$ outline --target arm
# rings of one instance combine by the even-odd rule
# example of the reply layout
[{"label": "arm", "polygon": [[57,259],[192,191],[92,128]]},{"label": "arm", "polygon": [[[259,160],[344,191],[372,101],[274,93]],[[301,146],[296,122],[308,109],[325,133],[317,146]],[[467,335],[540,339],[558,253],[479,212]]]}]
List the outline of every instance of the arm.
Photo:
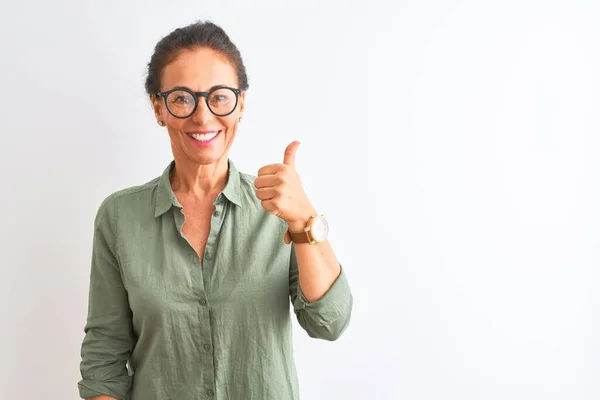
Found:
[{"label": "arm", "polygon": [[[294,251],[296,256],[299,272],[299,283],[303,293],[308,301],[312,302],[317,300],[325,294],[337,279],[341,272],[341,267],[328,240],[323,242],[314,244],[302,243],[293,243]],[[289,230],[298,232],[304,229],[306,223],[303,219],[302,221],[293,223],[288,223]],[[310,215],[316,215],[314,208]]]},{"label": "arm", "polygon": [[90,281],[88,313],[81,353],[82,359],[80,367],[82,379],[78,384],[80,397],[95,400],[110,400],[123,399],[130,390],[132,379],[128,374],[126,365],[134,344],[134,337],[132,332],[131,313],[128,302],[127,294],[122,281],[116,254],[116,237],[112,222],[116,215],[110,203],[106,200],[100,207],[95,222]]},{"label": "arm", "polygon": [[292,244],[290,260],[290,292],[291,300],[298,322],[310,337],[328,340],[337,340],[349,325],[353,303],[353,299],[350,288],[343,270],[333,254],[333,251],[329,243],[325,241],[314,245],[304,244]]},{"label": "arm", "polygon": [[[315,244],[296,244],[292,246],[290,261],[290,295],[298,321],[311,337],[332,340],[338,339],[349,323],[353,300],[347,280],[328,241]],[[256,195],[265,209],[285,222],[290,231],[299,231],[304,228],[308,219],[315,211],[305,193],[295,168],[295,154],[300,143],[295,141],[286,148],[283,164],[272,164],[261,168],[255,181]]]}]

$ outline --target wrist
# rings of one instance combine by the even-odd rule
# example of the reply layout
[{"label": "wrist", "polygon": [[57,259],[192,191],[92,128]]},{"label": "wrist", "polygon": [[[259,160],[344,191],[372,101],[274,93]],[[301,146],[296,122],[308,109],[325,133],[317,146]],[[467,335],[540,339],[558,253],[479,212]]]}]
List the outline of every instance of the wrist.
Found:
[{"label": "wrist", "polygon": [[304,230],[304,229],[307,225],[311,217],[316,215],[316,210],[313,209],[310,213],[306,213],[304,217],[292,220],[286,221],[288,226],[288,229],[292,232],[299,232]]},{"label": "wrist", "polygon": [[303,221],[304,220],[289,221],[287,222],[288,228],[291,232],[299,232],[303,230],[306,226],[309,218],[307,218],[307,219]]},{"label": "wrist", "polygon": [[289,244],[291,240],[295,243],[305,243],[314,244],[324,242],[327,238],[329,231],[329,226],[325,216],[314,213],[304,221],[292,222],[288,222],[288,230],[284,239],[285,244]]}]

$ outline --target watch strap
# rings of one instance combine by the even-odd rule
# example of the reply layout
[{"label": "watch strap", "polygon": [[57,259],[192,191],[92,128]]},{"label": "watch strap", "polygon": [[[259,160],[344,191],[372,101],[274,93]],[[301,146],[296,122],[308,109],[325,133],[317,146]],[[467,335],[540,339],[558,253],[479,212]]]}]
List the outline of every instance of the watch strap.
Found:
[{"label": "watch strap", "polygon": [[295,243],[309,243],[312,241],[310,237],[309,231],[292,232],[288,230],[289,235],[291,240]]}]

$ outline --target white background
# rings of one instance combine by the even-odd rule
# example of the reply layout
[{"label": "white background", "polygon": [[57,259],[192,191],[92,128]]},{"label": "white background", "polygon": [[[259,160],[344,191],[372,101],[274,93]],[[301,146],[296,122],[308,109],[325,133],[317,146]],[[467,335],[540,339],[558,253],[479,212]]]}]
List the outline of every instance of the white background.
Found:
[{"label": "white background", "polygon": [[246,114],[231,156],[242,171],[254,173],[263,165],[281,160],[287,143],[301,140],[296,162],[312,202],[330,218],[332,244],[346,269],[356,302],[351,325],[339,342],[313,341],[297,328],[295,342],[303,399],[591,400],[600,398],[599,189],[600,7],[596,1],[401,1],[388,4],[310,3],[287,5],[283,2],[124,1],[82,2],[74,1],[5,2],[0,13],[1,56],[0,69],[0,211],[0,397],[4,399],[77,399],[81,342],[86,314],[93,217],[101,200],[112,191],[147,181],[160,174],[171,158],[168,137],[155,121],[143,88],[145,68],[156,42],[173,29],[199,19],[211,19],[224,27],[244,55],[250,80]]}]

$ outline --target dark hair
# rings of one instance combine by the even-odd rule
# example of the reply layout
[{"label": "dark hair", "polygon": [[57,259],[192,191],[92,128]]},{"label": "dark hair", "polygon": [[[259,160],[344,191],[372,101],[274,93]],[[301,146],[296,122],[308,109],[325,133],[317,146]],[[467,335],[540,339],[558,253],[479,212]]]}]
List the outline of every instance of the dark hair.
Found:
[{"label": "dark hair", "polygon": [[160,40],[155,47],[154,52],[149,63],[145,85],[146,92],[150,96],[160,91],[160,79],[162,70],[177,57],[182,50],[204,47],[209,48],[219,53],[227,58],[231,63],[235,69],[238,77],[238,85],[240,90],[247,90],[249,86],[245,67],[240,52],[230,39],[224,30],[219,26],[209,21],[199,21],[189,25],[175,30]]}]

